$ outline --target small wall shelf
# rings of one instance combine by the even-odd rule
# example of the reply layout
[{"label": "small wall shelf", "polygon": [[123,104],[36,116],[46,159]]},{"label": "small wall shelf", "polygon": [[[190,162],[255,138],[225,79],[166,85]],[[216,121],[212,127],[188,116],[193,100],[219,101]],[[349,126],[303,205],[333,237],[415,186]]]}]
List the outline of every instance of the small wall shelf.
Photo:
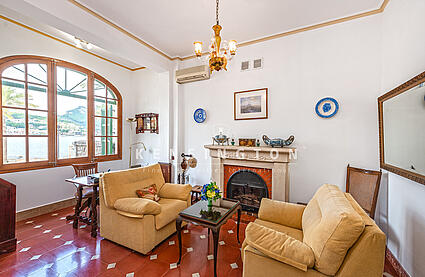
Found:
[{"label": "small wall shelf", "polygon": [[137,121],[136,134],[148,132],[153,133],[159,134],[159,128],[158,124],[159,114],[153,113],[144,113],[140,114],[137,114],[135,117]]}]

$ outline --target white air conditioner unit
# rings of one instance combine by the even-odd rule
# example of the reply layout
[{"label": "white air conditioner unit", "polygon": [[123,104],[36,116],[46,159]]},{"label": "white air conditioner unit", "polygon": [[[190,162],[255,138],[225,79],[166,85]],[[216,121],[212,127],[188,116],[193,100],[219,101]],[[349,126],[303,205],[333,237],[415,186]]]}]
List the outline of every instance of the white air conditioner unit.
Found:
[{"label": "white air conditioner unit", "polygon": [[207,65],[200,65],[202,66],[197,66],[189,68],[181,69],[176,71],[176,82],[180,84],[197,81],[204,80],[206,80],[210,78],[210,71]]}]

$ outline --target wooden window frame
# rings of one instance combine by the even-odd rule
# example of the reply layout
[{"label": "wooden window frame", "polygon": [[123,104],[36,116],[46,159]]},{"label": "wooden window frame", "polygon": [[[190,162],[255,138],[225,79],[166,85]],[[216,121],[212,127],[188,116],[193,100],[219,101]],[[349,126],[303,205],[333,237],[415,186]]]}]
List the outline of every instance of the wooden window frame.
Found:
[{"label": "wooden window frame", "polygon": [[[47,64],[47,74],[48,106],[47,110],[48,116],[48,161],[25,162],[19,163],[3,164],[3,123],[2,84],[0,87],[0,165],[0,174],[5,173],[32,170],[47,168],[66,166],[77,163],[110,161],[122,159],[122,97],[117,88],[106,79],[98,74],[84,67],[68,62],[47,57],[27,55],[19,55],[2,58],[0,60],[0,80],[2,80],[2,72],[9,67],[18,64],[25,64],[26,68],[28,63]],[[56,70],[58,66],[75,70],[87,74],[87,126],[88,130],[87,135],[87,157],[60,159],[58,157],[57,124],[56,111],[57,111],[56,102],[57,97]],[[101,156],[95,156],[95,127],[94,104],[94,80],[96,79],[104,83],[117,97],[117,154]],[[27,70],[25,76],[25,98],[28,94]],[[28,139],[26,139],[26,160],[29,160],[29,150]],[[28,117],[25,118],[26,132],[24,137],[28,138]],[[28,101],[26,101],[25,108],[26,114],[28,114]]]}]

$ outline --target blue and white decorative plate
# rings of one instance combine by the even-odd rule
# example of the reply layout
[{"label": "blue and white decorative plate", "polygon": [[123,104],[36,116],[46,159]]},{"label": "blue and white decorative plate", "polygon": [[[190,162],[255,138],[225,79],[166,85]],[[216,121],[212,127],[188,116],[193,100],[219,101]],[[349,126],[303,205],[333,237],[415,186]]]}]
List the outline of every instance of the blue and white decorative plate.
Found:
[{"label": "blue and white decorative plate", "polygon": [[204,109],[200,108],[199,108],[195,110],[194,114],[194,118],[195,122],[200,123],[204,122],[206,118],[206,113]]},{"label": "blue and white decorative plate", "polygon": [[323,118],[330,118],[334,116],[338,111],[339,109],[339,105],[337,101],[333,98],[328,97],[321,99],[316,105],[315,110],[318,116],[322,117]]}]

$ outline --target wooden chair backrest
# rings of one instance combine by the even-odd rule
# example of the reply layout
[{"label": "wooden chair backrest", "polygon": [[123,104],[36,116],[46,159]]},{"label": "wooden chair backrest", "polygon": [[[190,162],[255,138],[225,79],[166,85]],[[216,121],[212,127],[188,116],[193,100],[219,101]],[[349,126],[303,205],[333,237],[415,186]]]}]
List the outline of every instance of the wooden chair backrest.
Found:
[{"label": "wooden chair backrest", "polygon": [[376,207],[379,189],[382,172],[351,167],[348,165],[347,167],[346,192],[350,193],[353,197],[359,204],[369,215],[373,220],[375,213]]},{"label": "wooden chair backrest", "polygon": [[87,175],[98,173],[98,163],[88,163],[84,164],[74,164],[72,165],[74,169],[76,177],[78,177],[89,176]]}]

